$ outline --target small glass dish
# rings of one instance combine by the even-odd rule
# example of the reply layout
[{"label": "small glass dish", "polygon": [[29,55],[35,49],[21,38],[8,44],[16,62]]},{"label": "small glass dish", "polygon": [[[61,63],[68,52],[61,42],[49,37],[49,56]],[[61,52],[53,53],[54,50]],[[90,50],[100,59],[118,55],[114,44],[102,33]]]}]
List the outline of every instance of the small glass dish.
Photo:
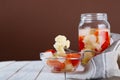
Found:
[{"label": "small glass dish", "polygon": [[42,60],[47,66],[49,69],[50,71],[51,69],[51,72],[55,73],[68,72],[72,72],[76,70],[78,66],[81,62],[81,57],[80,53],[67,53],[65,57],[52,57],[54,56],[50,57],[44,57],[44,52],[39,54],[41,55],[40,56]]}]

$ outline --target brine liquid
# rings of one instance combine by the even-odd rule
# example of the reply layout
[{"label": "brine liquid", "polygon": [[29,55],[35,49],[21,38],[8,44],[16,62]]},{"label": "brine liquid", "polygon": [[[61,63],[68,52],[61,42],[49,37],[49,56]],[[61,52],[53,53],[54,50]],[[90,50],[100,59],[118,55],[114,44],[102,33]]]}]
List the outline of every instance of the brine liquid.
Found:
[{"label": "brine liquid", "polygon": [[87,29],[80,29],[79,32],[79,49],[80,51],[83,50],[87,49],[92,50],[99,52],[101,52],[105,50],[110,44],[110,33],[109,29],[96,29],[92,28],[94,29],[88,28],[89,29],[85,28]]}]

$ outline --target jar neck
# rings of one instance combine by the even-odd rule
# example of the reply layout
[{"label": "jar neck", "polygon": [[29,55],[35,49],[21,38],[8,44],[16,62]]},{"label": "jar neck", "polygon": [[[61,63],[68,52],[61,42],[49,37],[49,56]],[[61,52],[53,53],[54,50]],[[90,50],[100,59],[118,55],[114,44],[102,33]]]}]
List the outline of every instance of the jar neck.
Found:
[{"label": "jar neck", "polygon": [[90,21],[103,20],[107,21],[107,14],[105,13],[84,13],[86,14],[81,14],[81,21]]}]

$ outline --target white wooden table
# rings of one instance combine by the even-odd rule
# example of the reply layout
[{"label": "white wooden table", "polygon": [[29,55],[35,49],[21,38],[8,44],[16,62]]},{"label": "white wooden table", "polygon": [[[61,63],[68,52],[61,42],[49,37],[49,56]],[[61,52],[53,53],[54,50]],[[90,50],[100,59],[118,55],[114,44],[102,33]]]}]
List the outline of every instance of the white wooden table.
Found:
[{"label": "white wooden table", "polygon": [[45,65],[41,62],[43,61],[2,61],[4,62],[0,62],[0,80],[64,80],[64,73],[51,73],[50,70],[46,69],[48,68],[43,66]]},{"label": "white wooden table", "polygon": [[[50,70],[48,70],[47,66],[46,68],[42,61],[1,61],[0,64],[0,80],[65,80],[64,73],[51,73]],[[116,77],[111,77],[113,78],[105,79],[100,79],[103,80],[120,80],[120,78]],[[70,80],[72,80],[71,78]],[[75,78],[74,80],[76,80]]]}]

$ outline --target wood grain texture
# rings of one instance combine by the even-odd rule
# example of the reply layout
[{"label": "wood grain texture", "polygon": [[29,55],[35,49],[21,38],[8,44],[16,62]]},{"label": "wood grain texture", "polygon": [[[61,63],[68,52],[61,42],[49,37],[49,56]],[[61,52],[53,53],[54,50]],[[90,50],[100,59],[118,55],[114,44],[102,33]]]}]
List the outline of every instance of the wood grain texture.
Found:
[{"label": "wood grain texture", "polygon": [[43,66],[42,62],[38,61],[31,61],[29,64],[24,67],[19,71],[18,71],[12,76],[7,80],[35,80],[37,77],[39,73],[42,69],[44,65]]},{"label": "wood grain texture", "polygon": [[25,62],[15,62],[10,65],[7,66],[2,69],[0,69],[0,78],[1,80],[5,80],[9,79],[9,77],[13,76],[15,73],[22,69],[25,65],[29,64],[29,62],[27,61],[23,61]]},{"label": "wood grain texture", "polygon": [[[6,61],[4,62],[0,62],[0,66],[4,65],[6,67],[2,67],[0,70],[0,80],[65,80],[64,77],[64,73],[50,73],[52,72],[48,69],[47,65],[46,67],[42,61],[10,61],[6,62]],[[120,80],[120,77],[110,77],[112,78],[102,79],[93,79],[96,80]],[[75,80],[77,79],[73,79],[71,80]],[[80,75],[78,74],[77,74],[78,76]],[[68,78],[67,80],[69,80]]]},{"label": "wood grain texture", "polygon": [[2,61],[4,62],[0,62],[0,69],[4,68],[15,62],[16,61]]}]

